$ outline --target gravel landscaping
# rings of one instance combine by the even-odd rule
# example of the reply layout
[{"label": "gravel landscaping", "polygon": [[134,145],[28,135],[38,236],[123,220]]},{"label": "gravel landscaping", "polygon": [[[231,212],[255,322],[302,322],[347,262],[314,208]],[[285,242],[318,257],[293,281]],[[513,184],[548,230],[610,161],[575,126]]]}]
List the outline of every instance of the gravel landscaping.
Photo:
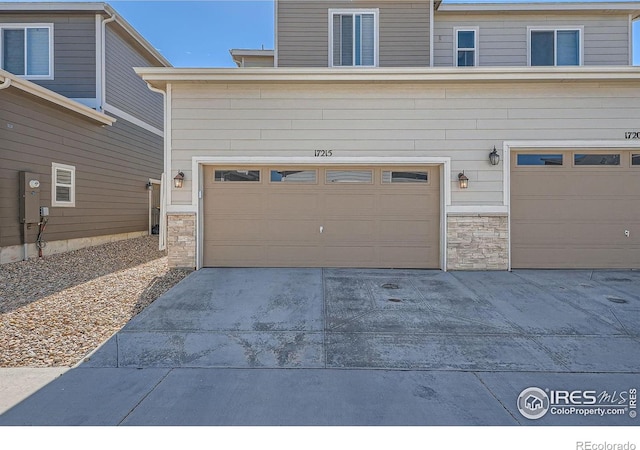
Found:
[{"label": "gravel landscaping", "polygon": [[0,367],[43,367],[74,366],[127,323],[134,316],[192,271],[183,269],[168,269],[166,253],[158,251],[158,236],[147,236],[20,262],[0,265]]}]

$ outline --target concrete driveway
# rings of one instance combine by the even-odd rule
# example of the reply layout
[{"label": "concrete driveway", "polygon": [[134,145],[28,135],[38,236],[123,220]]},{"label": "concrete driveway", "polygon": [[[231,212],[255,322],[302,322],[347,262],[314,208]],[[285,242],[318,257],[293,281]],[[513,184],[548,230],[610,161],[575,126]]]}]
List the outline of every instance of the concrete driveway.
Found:
[{"label": "concrete driveway", "polygon": [[[632,398],[640,382],[640,271],[549,271],[465,272],[323,269],[204,269],[193,273],[137,316],[79,367],[70,371],[0,417],[0,424],[62,425],[638,425]],[[535,398],[543,402],[546,392],[547,404],[539,408]]]}]

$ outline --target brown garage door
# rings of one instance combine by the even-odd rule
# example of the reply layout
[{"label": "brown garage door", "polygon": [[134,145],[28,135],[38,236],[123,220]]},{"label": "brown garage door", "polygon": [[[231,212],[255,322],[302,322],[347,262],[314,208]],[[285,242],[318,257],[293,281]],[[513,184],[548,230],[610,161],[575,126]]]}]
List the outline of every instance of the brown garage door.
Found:
[{"label": "brown garage door", "polygon": [[512,268],[640,268],[640,151],[575,151],[517,152],[513,155],[511,166],[511,234]]},{"label": "brown garage door", "polygon": [[223,167],[205,166],[204,171],[204,228],[203,261],[205,267],[367,267],[390,268],[439,268],[439,226],[440,220],[439,167],[402,168],[340,167],[297,168],[277,167]]}]

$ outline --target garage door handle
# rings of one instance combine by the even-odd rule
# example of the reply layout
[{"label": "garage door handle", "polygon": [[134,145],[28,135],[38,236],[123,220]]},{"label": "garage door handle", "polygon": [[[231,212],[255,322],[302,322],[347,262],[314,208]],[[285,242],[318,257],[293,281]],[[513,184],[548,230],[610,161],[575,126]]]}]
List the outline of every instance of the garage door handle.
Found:
[{"label": "garage door handle", "polygon": [[323,231],[324,227],[322,226],[320,226],[319,230],[322,235]]}]

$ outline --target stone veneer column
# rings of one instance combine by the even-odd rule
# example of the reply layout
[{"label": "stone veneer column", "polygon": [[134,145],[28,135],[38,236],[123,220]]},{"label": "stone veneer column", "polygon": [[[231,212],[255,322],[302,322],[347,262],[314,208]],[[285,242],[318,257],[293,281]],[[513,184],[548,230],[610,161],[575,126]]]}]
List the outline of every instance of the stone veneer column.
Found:
[{"label": "stone veneer column", "polygon": [[447,265],[447,270],[508,270],[508,216],[484,215],[450,215],[447,219],[448,228]]},{"label": "stone veneer column", "polygon": [[167,214],[167,241],[168,263],[169,267],[175,267],[196,268],[196,214],[180,213],[178,214]]}]

